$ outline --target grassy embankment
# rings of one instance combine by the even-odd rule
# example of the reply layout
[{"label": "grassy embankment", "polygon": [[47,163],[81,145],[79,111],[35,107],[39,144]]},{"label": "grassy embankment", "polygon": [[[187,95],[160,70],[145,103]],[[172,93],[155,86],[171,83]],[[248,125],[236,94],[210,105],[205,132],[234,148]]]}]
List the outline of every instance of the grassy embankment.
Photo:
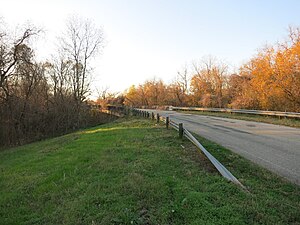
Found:
[{"label": "grassy embankment", "polygon": [[242,183],[249,188],[249,194],[221,177],[187,140],[179,140],[175,131],[166,129],[147,120],[131,119],[111,123],[60,137],[30,144],[0,152],[0,224],[7,224],[176,224],[180,225],[189,224],[300,224],[300,188],[281,179],[267,171],[215,144],[206,140],[201,140],[204,145],[239,178]]},{"label": "grassy embankment", "polygon": [[272,124],[287,126],[300,128],[300,119],[286,118],[281,118],[269,116],[257,115],[247,114],[231,113],[233,114],[222,112],[211,112],[191,111],[178,111],[178,112],[194,114],[209,116],[213,116],[227,118],[243,120],[250,121],[258,122],[262,122]]}]

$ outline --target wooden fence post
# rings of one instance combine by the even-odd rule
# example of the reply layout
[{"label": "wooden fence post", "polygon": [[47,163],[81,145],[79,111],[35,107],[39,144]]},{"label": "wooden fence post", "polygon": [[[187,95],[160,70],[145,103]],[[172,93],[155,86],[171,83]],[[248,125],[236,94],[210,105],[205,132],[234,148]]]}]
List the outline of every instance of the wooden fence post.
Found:
[{"label": "wooden fence post", "polygon": [[179,124],[179,138],[182,139],[183,137],[183,123],[179,123],[178,126]]},{"label": "wooden fence post", "polygon": [[160,116],[158,112],[157,115],[157,119],[156,117],[157,121],[157,124],[159,124],[160,118]]},{"label": "wooden fence post", "polygon": [[169,117],[166,117],[166,128],[169,129]]},{"label": "wooden fence post", "polygon": [[153,112],[152,113],[152,120],[156,119],[155,118],[155,116]]}]

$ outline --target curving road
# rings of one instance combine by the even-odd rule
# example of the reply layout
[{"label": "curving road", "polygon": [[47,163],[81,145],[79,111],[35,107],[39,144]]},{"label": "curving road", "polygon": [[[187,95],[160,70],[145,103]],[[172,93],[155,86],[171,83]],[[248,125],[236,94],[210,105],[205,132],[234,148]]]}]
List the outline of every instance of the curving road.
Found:
[{"label": "curving road", "polygon": [[165,111],[149,110],[148,111],[158,113],[163,116],[168,116],[177,123],[182,122],[187,129],[199,135],[215,142],[252,161],[266,168],[296,184],[300,185],[300,129],[283,126],[254,122],[232,119],[209,116],[205,116],[190,114],[180,113],[173,111]]}]

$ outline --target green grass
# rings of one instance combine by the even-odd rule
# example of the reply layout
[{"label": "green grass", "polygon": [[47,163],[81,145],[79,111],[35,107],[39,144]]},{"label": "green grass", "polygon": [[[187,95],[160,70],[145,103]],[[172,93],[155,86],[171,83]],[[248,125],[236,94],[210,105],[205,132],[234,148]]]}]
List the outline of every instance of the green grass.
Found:
[{"label": "green grass", "polygon": [[267,171],[256,166],[248,161],[209,141],[201,139],[204,145],[238,177],[244,185],[248,187],[249,193],[223,179],[187,140],[179,140],[175,131],[166,129],[147,120],[131,119],[123,120],[67,135],[10,149],[0,152],[0,224],[7,224],[162,224],[239,224],[300,224],[300,188],[281,179]]},{"label": "green grass", "polygon": [[300,119],[286,118],[280,118],[276,117],[259,115],[247,114],[231,113],[233,114],[221,112],[211,112],[191,111],[178,111],[184,113],[196,114],[200,115],[211,116],[227,118],[243,120],[250,121],[258,122],[262,122],[272,124],[287,126],[300,128]]}]

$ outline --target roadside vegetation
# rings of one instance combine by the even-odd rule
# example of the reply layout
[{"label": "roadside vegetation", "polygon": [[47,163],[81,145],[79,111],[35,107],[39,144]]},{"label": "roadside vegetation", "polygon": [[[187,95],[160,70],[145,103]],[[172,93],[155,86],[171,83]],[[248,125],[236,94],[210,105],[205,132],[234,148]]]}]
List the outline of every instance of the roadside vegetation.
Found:
[{"label": "roadside vegetation", "polygon": [[269,116],[255,115],[247,114],[231,113],[233,114],[228,113],[218,112],[210,112],[192,111],[180,111],[178,112],[193,114],[208,116],[212,116],[219,117],[235,119],[250,121],[267,123],[272,124],[287,126],[300,128],[300,121],[299,119],[285,118],[281,118]]},{"label": "roadside vegetation", "polygon": [[300,27],[290,27],[286,39],[275,44],[261,47],[246,63],[242,65],[233,73],[228,63],[223,62],[212,56],[204,57],[199,60],[195,60],[179,70],[177,75],[170,84],[165,83],[159,79],[148,80],[141,84],[137,85],[133,85],[127,90],[125,104],[136,107],[143,107],[147,108],[155,106],[190,106],[208,108],[258,109],[263,110],[283,111],[292,112],[300,112],[300,91],[299,93],[300,81],[299,65],[300,43]]},{"label": "roadside vegetation", "polygon": [[36,55],[37,52],[33,44],[34,40],[43,32],[39,29],[33,26],[19,27],[14,31],[7,27],[0,16],[0,130],[0,147],[5,146],[14,146],[68,133],[79,129],[101,124],[109,121],[110,119],[106,114],[99,112],[99,108],[94,106],[87,98],[90,91],[91,76],[92,69],[91,62],[103,47],[103,33],[102,29],[96,27],[91,21],[77,17],[70,17],[56,44],[57,48],[54,51],[50,59],[41,61]]},{"label": "roadside vegetation", "polygon": [[63,136],[10,149],[0,152],[0,224],[179,224],[273,224],[300,224],[300,188],[278,177],[220,146],[201,138],[203,145],[217,157],[248,188],[249,193],[222,178],[189,141],[178,139],[176,131],[166,129],[161,125],[155,125],[153,121],[138,119],[121,120]]}]

